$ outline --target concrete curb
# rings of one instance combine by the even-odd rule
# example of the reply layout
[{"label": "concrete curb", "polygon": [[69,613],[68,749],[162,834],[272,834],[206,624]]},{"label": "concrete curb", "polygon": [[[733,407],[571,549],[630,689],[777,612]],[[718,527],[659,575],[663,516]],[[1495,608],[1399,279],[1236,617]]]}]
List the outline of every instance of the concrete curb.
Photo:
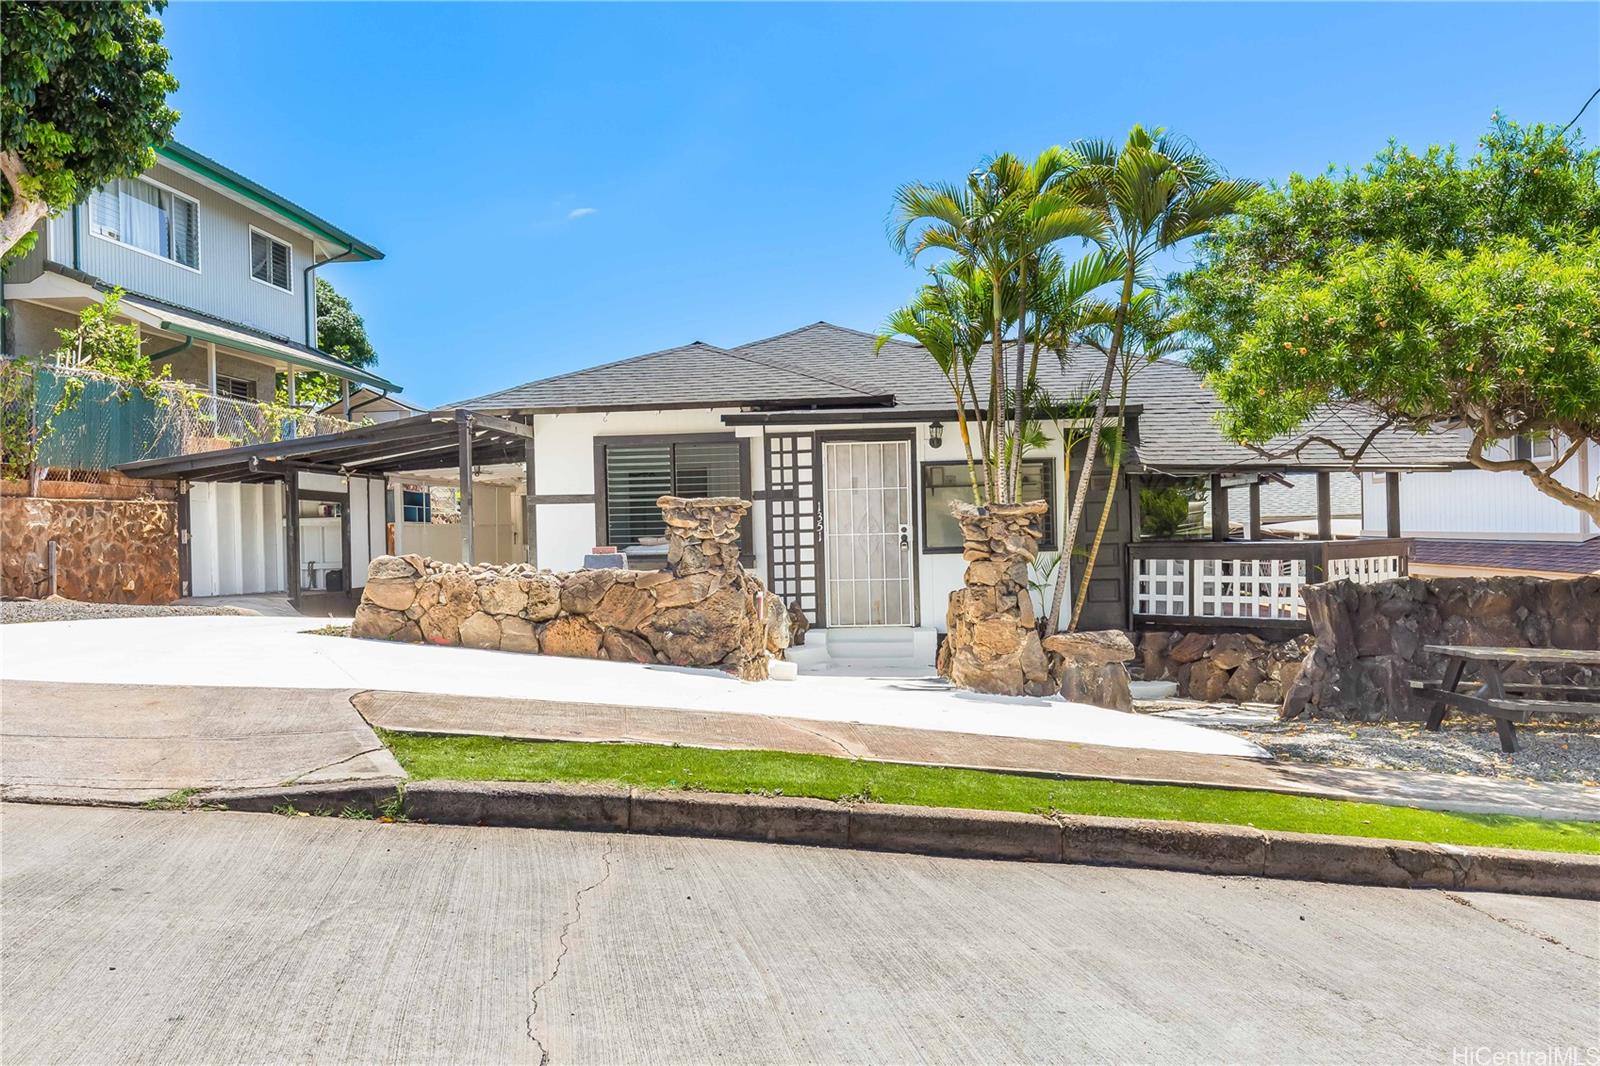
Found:
[{"label": "concrete curb", "polygon": [[[848,805],[813,799],[549,783],[425,781],[404,785],[404,811],[408,819],[435,824],[502,826],[694,836],[972,858],[1108,865],[1371,886],[1468,890],[1600,900],[1600,855],[1520,851],[1270,831],[1240,826],[1064,815],[1054,818],[1014,812],[935,808],[869,803]],[[368,782],[209,792],[193,797],[194,805],[267,812],[290,804],[302,811],[357,809],[375,813],[394,798],[398,783]]]},{"label": "concrete curb", "polygon": [[395,800],[400,779],[377,780],[229,789],[213,789],[200,792],[190,798],[192,807],[224,807],[230,810],[257,812],[270,812],[292,806],[298,812],[339,814],[348,809],[376,816]]}]

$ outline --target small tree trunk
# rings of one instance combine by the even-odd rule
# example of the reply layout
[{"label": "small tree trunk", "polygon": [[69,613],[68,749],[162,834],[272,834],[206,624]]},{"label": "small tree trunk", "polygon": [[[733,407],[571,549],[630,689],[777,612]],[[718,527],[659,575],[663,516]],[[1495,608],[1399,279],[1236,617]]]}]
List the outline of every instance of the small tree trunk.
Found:
[{"label": "small tree trunk", "polygon": [[[1112,341],[1107,354],[1105,368],[1087,443],[1085,464],[1080,472],[1062,543],[1067,546],[1074,544],[1081,526],[1093,469],[1098,453],[1100,432],[1105,420],[1107,398],[1120,357],[1127,315],[1130,307],[1136,268],[1134,259],[1130,256],[1124,273],[1122,295],[1114,322]],[[1056,632],[1056,617],[1048,618],[1048,635]]]},{"label": "small tree trunk", "polygon": [[995,502],[1006,503],[1012,502],[1010,488],[1010,457],[1006,444],[1009,437],[1009,427],[1004,426],[1007,417],[1004,408],[1004,371],[1002,297],[1003,277],[997,276],[992,279],[992,314],[991,393],[990,397],[991,427],[994,436],[997,470],[991,497]]},{"label": "small tree trunk", "polygon": [[[1045,636],[1054,633],[1066,593],[1072,545],[1062,539],[1059,543],[1057,571],[1055,575],[1053,592],[1045,619]],[[1071,450],[1073,443],[1069,435],[1064,433],[1062,437],[1063,453],[1063,484],[1071,484]]]},{"label": "small tree trunk", "polygon": [[1019,265],[1018,298],[1019,302],[1014,405],[1014,442],[1010,474],[1012,481],[1011,496],[1014,501],[1020,501],[1023,439],[1025,431],[1026,345],[1025,328],[1027,313],[1027,264],[1025,258]]},{"label": "small tree trunk", "polygon": [[1085,560],[1083,573],[1079,583],[1078,595],[1074,603],[1071,618],[1067,627],[1068,633],[1076,630],[1081,616],[1092,574],[1108,523],[1117,489],[1120,466],[1123,455],[1123,431],[1119,428],[1110,469],[1110,481],[1096,530]]}]

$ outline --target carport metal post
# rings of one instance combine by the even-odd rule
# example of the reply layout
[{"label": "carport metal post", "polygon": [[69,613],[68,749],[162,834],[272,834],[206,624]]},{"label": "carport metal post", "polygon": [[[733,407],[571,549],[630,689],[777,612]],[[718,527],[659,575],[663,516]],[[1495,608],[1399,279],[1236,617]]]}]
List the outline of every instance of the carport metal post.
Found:
[{"label": "carport metal post", "polygon": [[301,592],[299,580],[300,557],[299,502],[298,469],[291,465],[286,465],[284,480],[286,493],[285,520],[286,583],[290,601],[298,611],[301,603]]},{"label": "carport metal post", "polygon": [[473,453],[473,428],[469,413],[464,410],[457,410],[456,415],[458,438],[458,454],[462,561],[469,567],[475,563],[473,519],[472,475]]}]

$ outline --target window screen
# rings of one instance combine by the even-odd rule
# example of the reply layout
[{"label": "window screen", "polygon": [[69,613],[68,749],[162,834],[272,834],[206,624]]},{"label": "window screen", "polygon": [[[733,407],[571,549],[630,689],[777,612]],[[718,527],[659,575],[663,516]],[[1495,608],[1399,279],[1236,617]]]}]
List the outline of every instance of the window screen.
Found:
[{"label": "window screen", "polygon": [[97,190],[90,199],[90,228],[95,234],[198,270],[198,206],[194,201],[140,179],[119,179]]},{"label": "window screen", "polygon": [[603,445],[606,543],[622,549],[639,544],[642,538],[664,537],[665,525],[656,502],[659,496],[671,494],[686,497],[739,496],[741,492],[741,445],[735,440],[707,442],[674,442]]},{"label": "window screen", "polygon": [[292,289],[291,270],[291,253],[289,245],[252,229],[251,236],[251,273],[256,279],[286,290]]}]

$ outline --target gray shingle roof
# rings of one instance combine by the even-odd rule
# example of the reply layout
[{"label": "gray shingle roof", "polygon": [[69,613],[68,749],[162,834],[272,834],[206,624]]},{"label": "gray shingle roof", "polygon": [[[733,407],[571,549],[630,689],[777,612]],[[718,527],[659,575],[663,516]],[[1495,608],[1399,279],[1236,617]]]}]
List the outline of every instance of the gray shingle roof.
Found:
[{"label": "gray shingle roof", "polygon": [[612,410],[636,408],[806,405],[887,404],[888,390],[877,392],[820,372],[772,363],[753,356],[697,342],[521,385],[457,405],[479,410],[545,411],[562,410]]},{"label": "gray shingle roof", "polygon": [[1581,542],[1509,541],[1418,539],[1413,544],[1413,563],[1483,568],[1503,572],[1532,571],[1578,574],[1600,573],[1600,536]]},{"label": "gray shingle roof", "polygon": [[[698,343],[558,376],[468,401],[464,406],[492,410],[546,410],[748,406],[770,410],[820,404],[839,410],[882,413],[886,397],[902,411],[942,411],[954,408],[949,387],[935,364],[919,345],[893,341],[876,353],[873,334],[821,322],[728,349]],[[1141,407],[1134,461],[1146,469],[1183,473],[1239,467],[1348,466],[1334,449],[1313,442],[1295,459],[1266,460],[1257,452],[1226,440],[1215,423],[1220,404],[1194,371],[1181,361],[1165,360],[1143,367],[1130,382],[1128,405]],[[1409,468],[1462,463],[1463,443],[1450,434],[1420,435],[1400,429],[1382,432],[1364,457],[1363,466]],[[1104,364],[1099,352],[1086,348],[1071,350],[1063,361],[1048,355],[1038,364],[1041,385],[1055,395],[1089,394],[1098,387]],[[1377,421],[1373,415],[1352,409],[1319,415],[1302,433],[1329,437],[1348,450],[1356,449]],[[1274,441],[1268,450],[1279,451],[1288,441]]]}]

